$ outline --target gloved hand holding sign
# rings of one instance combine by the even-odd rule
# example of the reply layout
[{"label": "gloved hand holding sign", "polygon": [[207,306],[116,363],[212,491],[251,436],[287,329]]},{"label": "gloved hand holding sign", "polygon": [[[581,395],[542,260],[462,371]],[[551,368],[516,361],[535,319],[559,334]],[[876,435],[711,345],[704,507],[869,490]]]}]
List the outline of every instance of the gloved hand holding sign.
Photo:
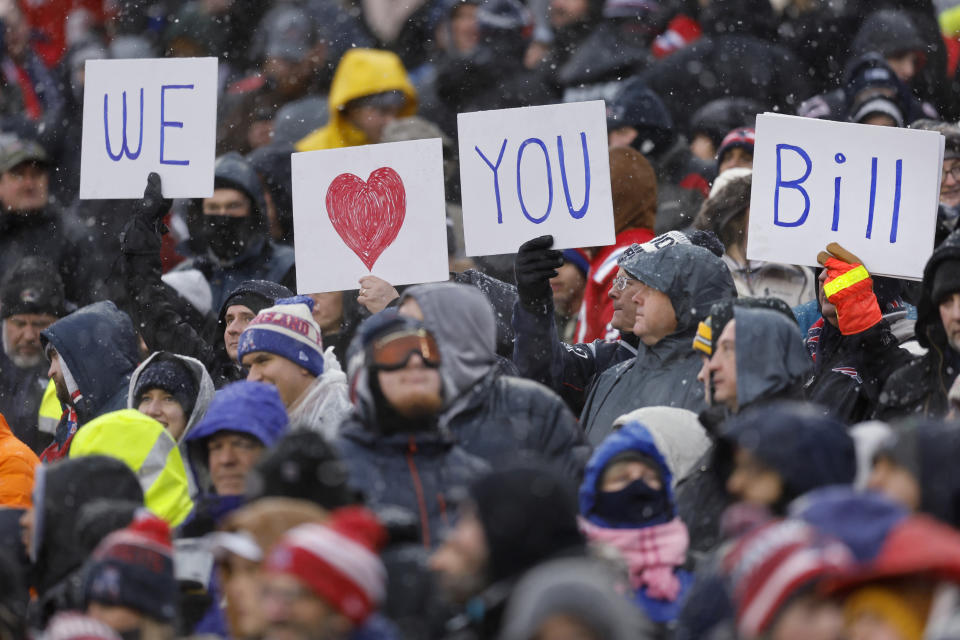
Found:
[{"label": "gloved hand holding sign", "polygon": [[827,251],[818,253],[817,261],[827,269],[827,278],[824,284],[824,292],[826,299],[836,307],[840,331],[844,335],[853,335],[863,332],[879,323],[882,319],[882,314],[873,289],[873,281],[861,260],[837,243],[831,243],[826,246]]}]

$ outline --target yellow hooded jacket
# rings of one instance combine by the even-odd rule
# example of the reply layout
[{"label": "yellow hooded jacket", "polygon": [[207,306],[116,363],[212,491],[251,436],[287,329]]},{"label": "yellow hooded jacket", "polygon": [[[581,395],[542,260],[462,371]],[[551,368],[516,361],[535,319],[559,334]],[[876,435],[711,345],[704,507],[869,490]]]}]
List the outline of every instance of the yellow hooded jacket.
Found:
[{"label": "yellow hooded jacket", "polygon": [[144,493],[146,507],[173,527],[183,522],[193,509],[185,466],[176,443],[160,422],[133,409],[126,409],[105,414],[91,421],[78,430],[71,445],[69,457],[74,458],[93,455],[105,455],[122,461],[137,475]]},{"label": "yellow hooded jacket", "polygon": [[349,123],[344,116],[343,108],[351,100],[389,91],[402,91],[408,100],[399,116],[408,118],[417,112],[417,95],[399,57],[391,51],[358,48],[349,50],[341,58],[332,81],[328,104],[330,114],[328,124],[307,135],[295,145],[297,151],[309,151],[363,145],[369,142],[363,132]]}]

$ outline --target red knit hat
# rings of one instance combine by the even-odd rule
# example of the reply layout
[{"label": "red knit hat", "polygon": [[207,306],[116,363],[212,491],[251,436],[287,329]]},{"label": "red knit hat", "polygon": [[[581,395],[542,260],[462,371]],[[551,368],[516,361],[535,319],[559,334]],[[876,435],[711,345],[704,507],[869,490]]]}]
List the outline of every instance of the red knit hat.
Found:
[{"label": "red knit hat", "polygon": [[360,507],[346,507],[335,511],[327,524],[307,524],[296,527],[285,534],[269,554],[266,564],[266,571],[294,576],[356,625],[361,624],[381,603],[385,595],[386,571],[377,553],[386,539],[386,532],[370,511]]},{"label": "red knit hat", "polygon": [[854,559],[848,548],[838,541],[826,539],[811,526],[799,520],[778,520],[763,526],[744,536],[724,558],[724,567],[730,579],[737,610],[736,618],[739,635],[746,639],[756,638],[766,632],[781,608],[797,590],[826,575],[839,572],[853,565]]},{"label": "red knit hat", "polygon": [[748,127],[741,127],[728,132],[724,138],[717,152],[717,165],[721,164],[726,153],[735,148],[741,148],[753,154],[755,146],[755,129]]}]

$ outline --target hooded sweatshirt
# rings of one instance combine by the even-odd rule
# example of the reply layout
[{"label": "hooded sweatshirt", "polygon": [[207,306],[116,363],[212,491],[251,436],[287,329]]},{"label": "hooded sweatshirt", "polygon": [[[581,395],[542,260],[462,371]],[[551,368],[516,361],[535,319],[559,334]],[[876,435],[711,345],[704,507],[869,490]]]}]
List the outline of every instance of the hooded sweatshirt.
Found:
[{"label": "hooded sweatshirt", "polygon": [[101,301],[83,308],[57,321],[41,333],[41,342],[45,349],[49,345],[55,348],[69,375],[65,377],[76,415],[75,426],[64,416],[57,428],[54,441],[40,458],[44,460],[54,460],[66,455],[72,435],[78,427],[103,414],[125,407],[130,376],[136,367],[139,355],[137,337],[129,317],[109,301]]},{"label": "hooded sweatshirt", "polygon": [[436,338],[442,355],[441,370],[454,387],[440,421],[466,451],[496,466],[523,458],[540,458],[565,474],[578,475],[589,453],[575,419],[558,396],[544,386],[529,380],[503,375],[496,365],[496,332],[494,312],[482,293],[474,287],[453,283],[439,283],[412,287],[406,291],[402,299],[412,298],[420,305],[425,325]]},{"label": "hooded sweatshirt", "polygon": [[659,637],[659,629],[623,598],[621,579],[600,562],[593,559],[564,558],[545,563],[532,570],[518,583],[505,614],[501,639],[506,640],[526,640],[535,637],[540,626],[552,615],[564,615],[572,617],[585,626],[597,637],[607,640],[650,640]]},{"label": "hooded sweatshirt", "polygon": [[344,109],[347,103],[358,98],[389,91],[400,91],[406,96],[406,103],[398,116],[407,118],[417,112],[417,94],[399,57],[394,52],[361,48],[348,50],[340,60],[332,82],[328,101],[329,123],[306,136],[295,145],[297,151],[309,151],[363,145],[369,142],[363,132],[349,123],[345,116]]},{"label": "hooded sweatshirt", "polygon": [[702,364],[699,355],[690,347],[698,322],[708,314],[711,305],[723,299],[736,296],[735,284],[722,260],[703,247],[688,245],[673,245],[652,253],[638,252],[620,264],[628,274],[669,297],[676,315],[677,323],[675,331],[652,346],[639,343],[637,357],[606,370],[596,378],[587,399],[580,421],[591,444],[599,444],[610,431],[615,420],[620,416],[635,409],[648,406],[673,406],[700,412],[705,406],[702,386],[696,379]]},{"label": "hooded sweatshirt", "polygon": [[728,468],[737,447],[742,447],[781,477],[784,491],[773,510],[782,512],[789,501],[816,488],[837,484],[852,484],[857,470],[854,444],[844,425],[834,419],[823,416],[817,407],[799,403],[781,402],[745,411],[724,423],[714,455],[727,461],[713,465],[715,469]]},{"label": "hooded sweatshirt", "polygon": [[135,393],[140,376],[149,365],[158,359],[174,359],[180,361],[191,373],[195,384],[198,390],[191,413],[187,418],[186,426],[178,441],[178,445],[184,458],[186,459],[186,438],[194,426],[201,420],[214,396],[215,390],[211,377],[201,362],[194,358],[173,353],[161,352],[155,352],[140,364],[131,376],[127,399],[127,408],[137,409],[137,399]]}]

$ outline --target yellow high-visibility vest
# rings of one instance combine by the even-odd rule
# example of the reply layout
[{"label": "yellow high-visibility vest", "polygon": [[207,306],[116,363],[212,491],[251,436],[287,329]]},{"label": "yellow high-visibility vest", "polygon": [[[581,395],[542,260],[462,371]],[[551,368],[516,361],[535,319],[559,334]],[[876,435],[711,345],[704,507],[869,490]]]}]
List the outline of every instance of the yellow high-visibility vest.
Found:
[{"label": "yellow high-visibility vest", "polygon": [[123,461],[137,476],[144,491],[146,507],[174,527],[183,522],[193,509],[193,503],[189,495],[189,487],[186,468],[176,443],[163,426],[157,421],[133,409],[126,409],[105,414],[91,421],[78,430],[71,445],[69,457],[73,458],[92,455],[106,455]]}]

